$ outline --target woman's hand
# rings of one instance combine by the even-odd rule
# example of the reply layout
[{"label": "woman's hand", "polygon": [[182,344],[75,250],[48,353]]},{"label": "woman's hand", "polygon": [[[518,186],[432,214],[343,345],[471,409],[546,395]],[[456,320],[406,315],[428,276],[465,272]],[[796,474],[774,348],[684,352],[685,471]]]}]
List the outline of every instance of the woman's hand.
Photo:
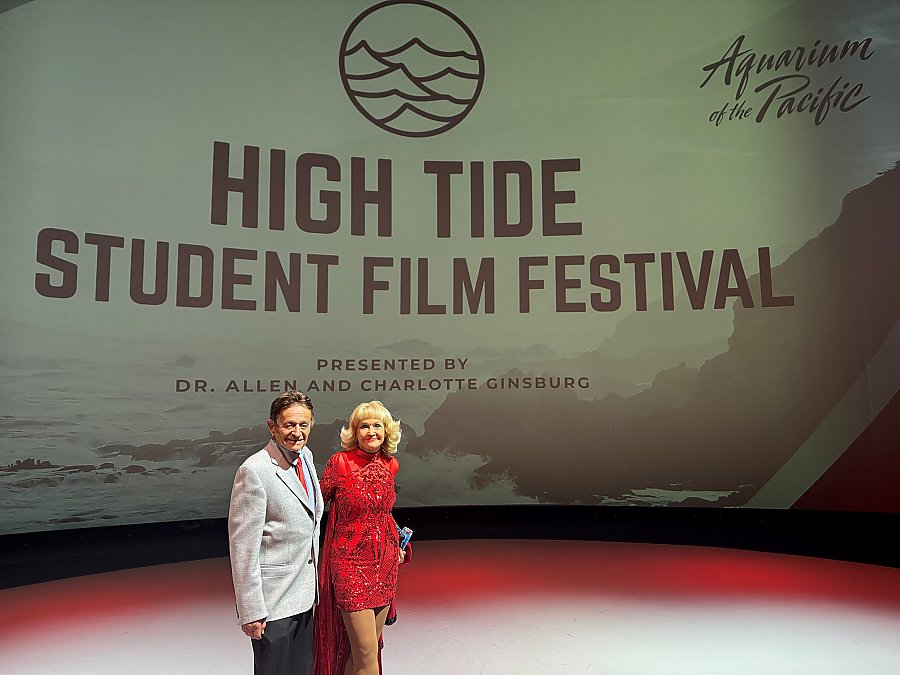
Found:
[{"label": "woman's hand", "polygon": [[404,559],[405,559],[406,553],[404,549],[400,549],[399,551],[398,560],[399,563],[403,563]]}]

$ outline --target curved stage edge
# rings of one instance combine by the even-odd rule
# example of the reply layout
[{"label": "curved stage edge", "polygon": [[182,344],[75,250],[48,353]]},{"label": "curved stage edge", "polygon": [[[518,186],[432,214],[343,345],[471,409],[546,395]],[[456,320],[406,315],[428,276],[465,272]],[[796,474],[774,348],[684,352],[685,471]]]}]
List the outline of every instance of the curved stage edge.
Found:
[{"label": "curved stage edge", "polygon": [[[478,539],[417,542],[413,563],[402,571],[398,591],[399,622],[385,630],[385,673],[452,675],[565,673],[694,675],[698,673],[743,674],[893,675],[900,661],[900,570],[849,562],[711,547],[565,540]],[[221,557],[58,580],[0,591],[0,602],[11,619],[0,637],[0,675],[86,675],[192,673],[227,675],[252,672],[251,649],[236,623],[228,559]]]},{"label": "curved stage edge", "polygon": [[[536,505],[442,506],[395,508],[397,521],[414,529],[416,541],[471,539],[543,539],[674,544],[739,549],[825,558],[900,568],[900,552],[895,545],[895,535],[900,529],[900,513],[882,513],[671,507],[610,507],[542,504]],[[228,556],[226,519],[189,521],[74,529],[0,536],[0,589],[136,567]]]}]

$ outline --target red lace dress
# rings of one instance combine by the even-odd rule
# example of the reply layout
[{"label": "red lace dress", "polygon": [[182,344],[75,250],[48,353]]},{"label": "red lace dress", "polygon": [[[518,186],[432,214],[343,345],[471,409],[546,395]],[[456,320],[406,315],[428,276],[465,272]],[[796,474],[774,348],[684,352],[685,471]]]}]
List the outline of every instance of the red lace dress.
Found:
[{"label": "red lace dress", "polygon": [[320,481],[324,501],[332,503],[319,569],[320,596],[315,618],[316,638],[315,675],[341,675],[349,652],[349,643],[339,610],[352,611],[389,606],[395,597],[397,581],[399,548],[395,522],[390,512],[395,502],[394,476],[400,466],[396,459],[382,452],[373,455],[356,449],[340,451],[331,457],[324,468]]}]

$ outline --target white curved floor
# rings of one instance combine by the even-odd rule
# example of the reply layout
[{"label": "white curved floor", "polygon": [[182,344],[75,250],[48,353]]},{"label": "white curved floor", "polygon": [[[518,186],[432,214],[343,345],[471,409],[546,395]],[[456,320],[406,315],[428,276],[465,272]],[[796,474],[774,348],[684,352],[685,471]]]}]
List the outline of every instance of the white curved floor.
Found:
[{"label": "white curved floor", "polygon": [[[399,622],[385,631],[384,671],[390,675],[557,674],[736,674],[895,675],[900,672],[900,570],[841,562],[731,550],[673,546],[587,542],[465,540],[417,543],[413,563],[402,571],[398,598]],[[243,674],[253,672],[250,646],[236,625],[227,558],[96,575],[0,591],[0,675]]]}]

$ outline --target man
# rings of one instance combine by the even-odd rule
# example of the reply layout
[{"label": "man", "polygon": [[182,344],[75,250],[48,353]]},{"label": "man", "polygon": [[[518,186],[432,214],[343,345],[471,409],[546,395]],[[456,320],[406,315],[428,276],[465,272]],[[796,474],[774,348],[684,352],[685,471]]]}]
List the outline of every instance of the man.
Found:
[{"label": "man", "polygon": [[243,632],[252,639],[255,675],[311,675],[313,662],[313,607],[317,599],[317,562],[323,502],[311,452],[306,446],[314,422],[312,401],[304,393],[289,391],[281,394],[272,402],[267,425],[272,438],[264,448],[249,457],[238,469],[232,490],[228,524],[231,565],[238,617]]}]

